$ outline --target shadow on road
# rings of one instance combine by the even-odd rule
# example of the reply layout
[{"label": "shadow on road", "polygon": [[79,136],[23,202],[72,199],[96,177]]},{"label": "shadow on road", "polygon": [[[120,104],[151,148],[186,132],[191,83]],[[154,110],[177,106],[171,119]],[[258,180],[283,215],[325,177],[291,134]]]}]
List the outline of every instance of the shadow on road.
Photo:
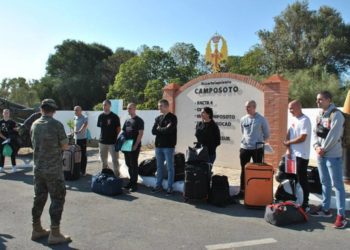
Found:
[{"label": "shadow on road", "polygon": [[34,242],[41,244],[46,247],[50,249],[59,250],[78,250],[77,248],[73,248],[68,245],[71,243],[67,243],[55,245],[48,245],[47,241],[47,237],[36,241]]},{"label": "shadow on road", "polygon": [[11,235],[7,234],[1,234],[0,232],[0,249],[6,249],[6,244],[4,243],[8,242],[8,239],[12,239],[15,238]]},{"label": "shadow on road", "polygon": [[7,173],[9,172],[3,173],[0,177],[0,179],[14,181],[21,181],[29,185],[33,185],[33,175],[31,174],[26,174],[33,171],[31,167],[26,167],[24,168],[18,168],[16,173]]}]

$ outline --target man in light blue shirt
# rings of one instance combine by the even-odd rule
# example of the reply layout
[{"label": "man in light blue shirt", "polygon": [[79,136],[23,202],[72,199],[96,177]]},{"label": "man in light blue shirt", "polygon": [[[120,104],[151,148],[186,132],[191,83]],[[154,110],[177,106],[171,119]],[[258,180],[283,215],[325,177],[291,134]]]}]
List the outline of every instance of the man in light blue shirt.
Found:
[{"label": "man in light blue shirt", "polygon": [[75,114],[74,121],[74,135],[75,143],[81,147],[81,168],[80,170],[82,175],[84,176],[86,175],[87,157],[86,150],[87,152],[87,134],[88,118],[82,114],[82,108],[79,106],[75,106],[74,109]]},{"label": "man in light blue shirt", "polygon": [[247,113],[244,117],[241,118],[240,123],[242,135],[243,135],[241,140],[240,149],[241,177],[240,175],[240,191],[237,196],[237,198],[244,198],[245,182],[245,172],[244,174],[245,165],[253,159],[253,162],[262,162],[263,155],[264,151],[263,145],[257,145],[256,142],[265,142],[269,137],[270,133],[268,124],[266,119],[256,111],[256,102],[253,100],[249,100],[251,101],[246,102],[245,106]]}]

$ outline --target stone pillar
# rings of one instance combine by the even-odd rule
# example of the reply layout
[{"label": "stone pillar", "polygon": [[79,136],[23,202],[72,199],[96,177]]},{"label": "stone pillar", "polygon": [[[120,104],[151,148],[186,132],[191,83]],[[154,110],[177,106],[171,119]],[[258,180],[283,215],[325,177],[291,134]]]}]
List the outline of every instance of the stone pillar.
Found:
[{"label": "stone pillar", "polygon": [[180,85],[179,85],[175,83],[168,83],[163,89],[163,98],[169,101],[169,106],[170,112],[175,113],[175,105],[176,107],[175,99],[177,91],[180,89]]},{"label": "stone pillar", "polygon": [[274,154],[269,154],[265,155],[265,161],[272,165],[276,168],[283,154],[285,153],[286,149],[283,144],[286,134],[287,130],[288,110],[288,89],[289,81],[278,75],[273,75],[261,83],[264,85],[264,115],[268,121],[270,128],[270,137],[268,140],[268,142],[274,150]]}]

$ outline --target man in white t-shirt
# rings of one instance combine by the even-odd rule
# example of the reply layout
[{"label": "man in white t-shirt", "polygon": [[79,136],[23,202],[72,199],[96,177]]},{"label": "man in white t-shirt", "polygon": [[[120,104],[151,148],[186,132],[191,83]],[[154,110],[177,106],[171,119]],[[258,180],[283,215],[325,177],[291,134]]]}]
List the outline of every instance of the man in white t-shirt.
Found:
[{"label": "man in white t-shirt", "polygon": [[311,136],[311,124],[310,120],[307,116],[302,113],[302,107],[300,101],[295,100],[290,102],[288,106],[289,112],[293,115],[293,119],[291,125],[288,130],[286,138],[284,144],[287,148],[286,155],[287,153],[288,158],[295,157],[296,159],[297,173],[297,177],[300,184],[303,190],[304,196],[304,200],[302,205],[303,209],[307,212],[310,210],[308,202],[309,202],[309,190],[307,176],[307,168],[309,161],[310,150]]}]

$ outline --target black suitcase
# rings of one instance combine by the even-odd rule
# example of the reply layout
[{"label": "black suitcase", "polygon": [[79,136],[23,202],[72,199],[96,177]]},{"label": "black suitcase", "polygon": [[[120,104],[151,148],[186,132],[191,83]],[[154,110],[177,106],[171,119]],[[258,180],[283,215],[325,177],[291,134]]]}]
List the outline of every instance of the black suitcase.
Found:
[{"label": "black suitcase", "polygon": [[192,200],[190,199],[199,200],[205,200],[208,198],[208,194],[210,185],[211,165],[207,163],[200,163],[193,165],[187,165],[185,168],[185,173],[184,192],[183,194],[185,201]]},{"label": "black suitcase", "polygon": [[312,193],[322,194],[322,186],[320,180],[319,172],[317,167],[308,166],[307,169],[307,175],[309,187],[309,192]]},{"label": "black suitcase", "polygon": [[64,176],[65,180],[76,180],[80,178],[81,160],[81,149],[79,145],[69,145],[69,149],[68,150],[64,150],[63,155],[63,168]]}]

